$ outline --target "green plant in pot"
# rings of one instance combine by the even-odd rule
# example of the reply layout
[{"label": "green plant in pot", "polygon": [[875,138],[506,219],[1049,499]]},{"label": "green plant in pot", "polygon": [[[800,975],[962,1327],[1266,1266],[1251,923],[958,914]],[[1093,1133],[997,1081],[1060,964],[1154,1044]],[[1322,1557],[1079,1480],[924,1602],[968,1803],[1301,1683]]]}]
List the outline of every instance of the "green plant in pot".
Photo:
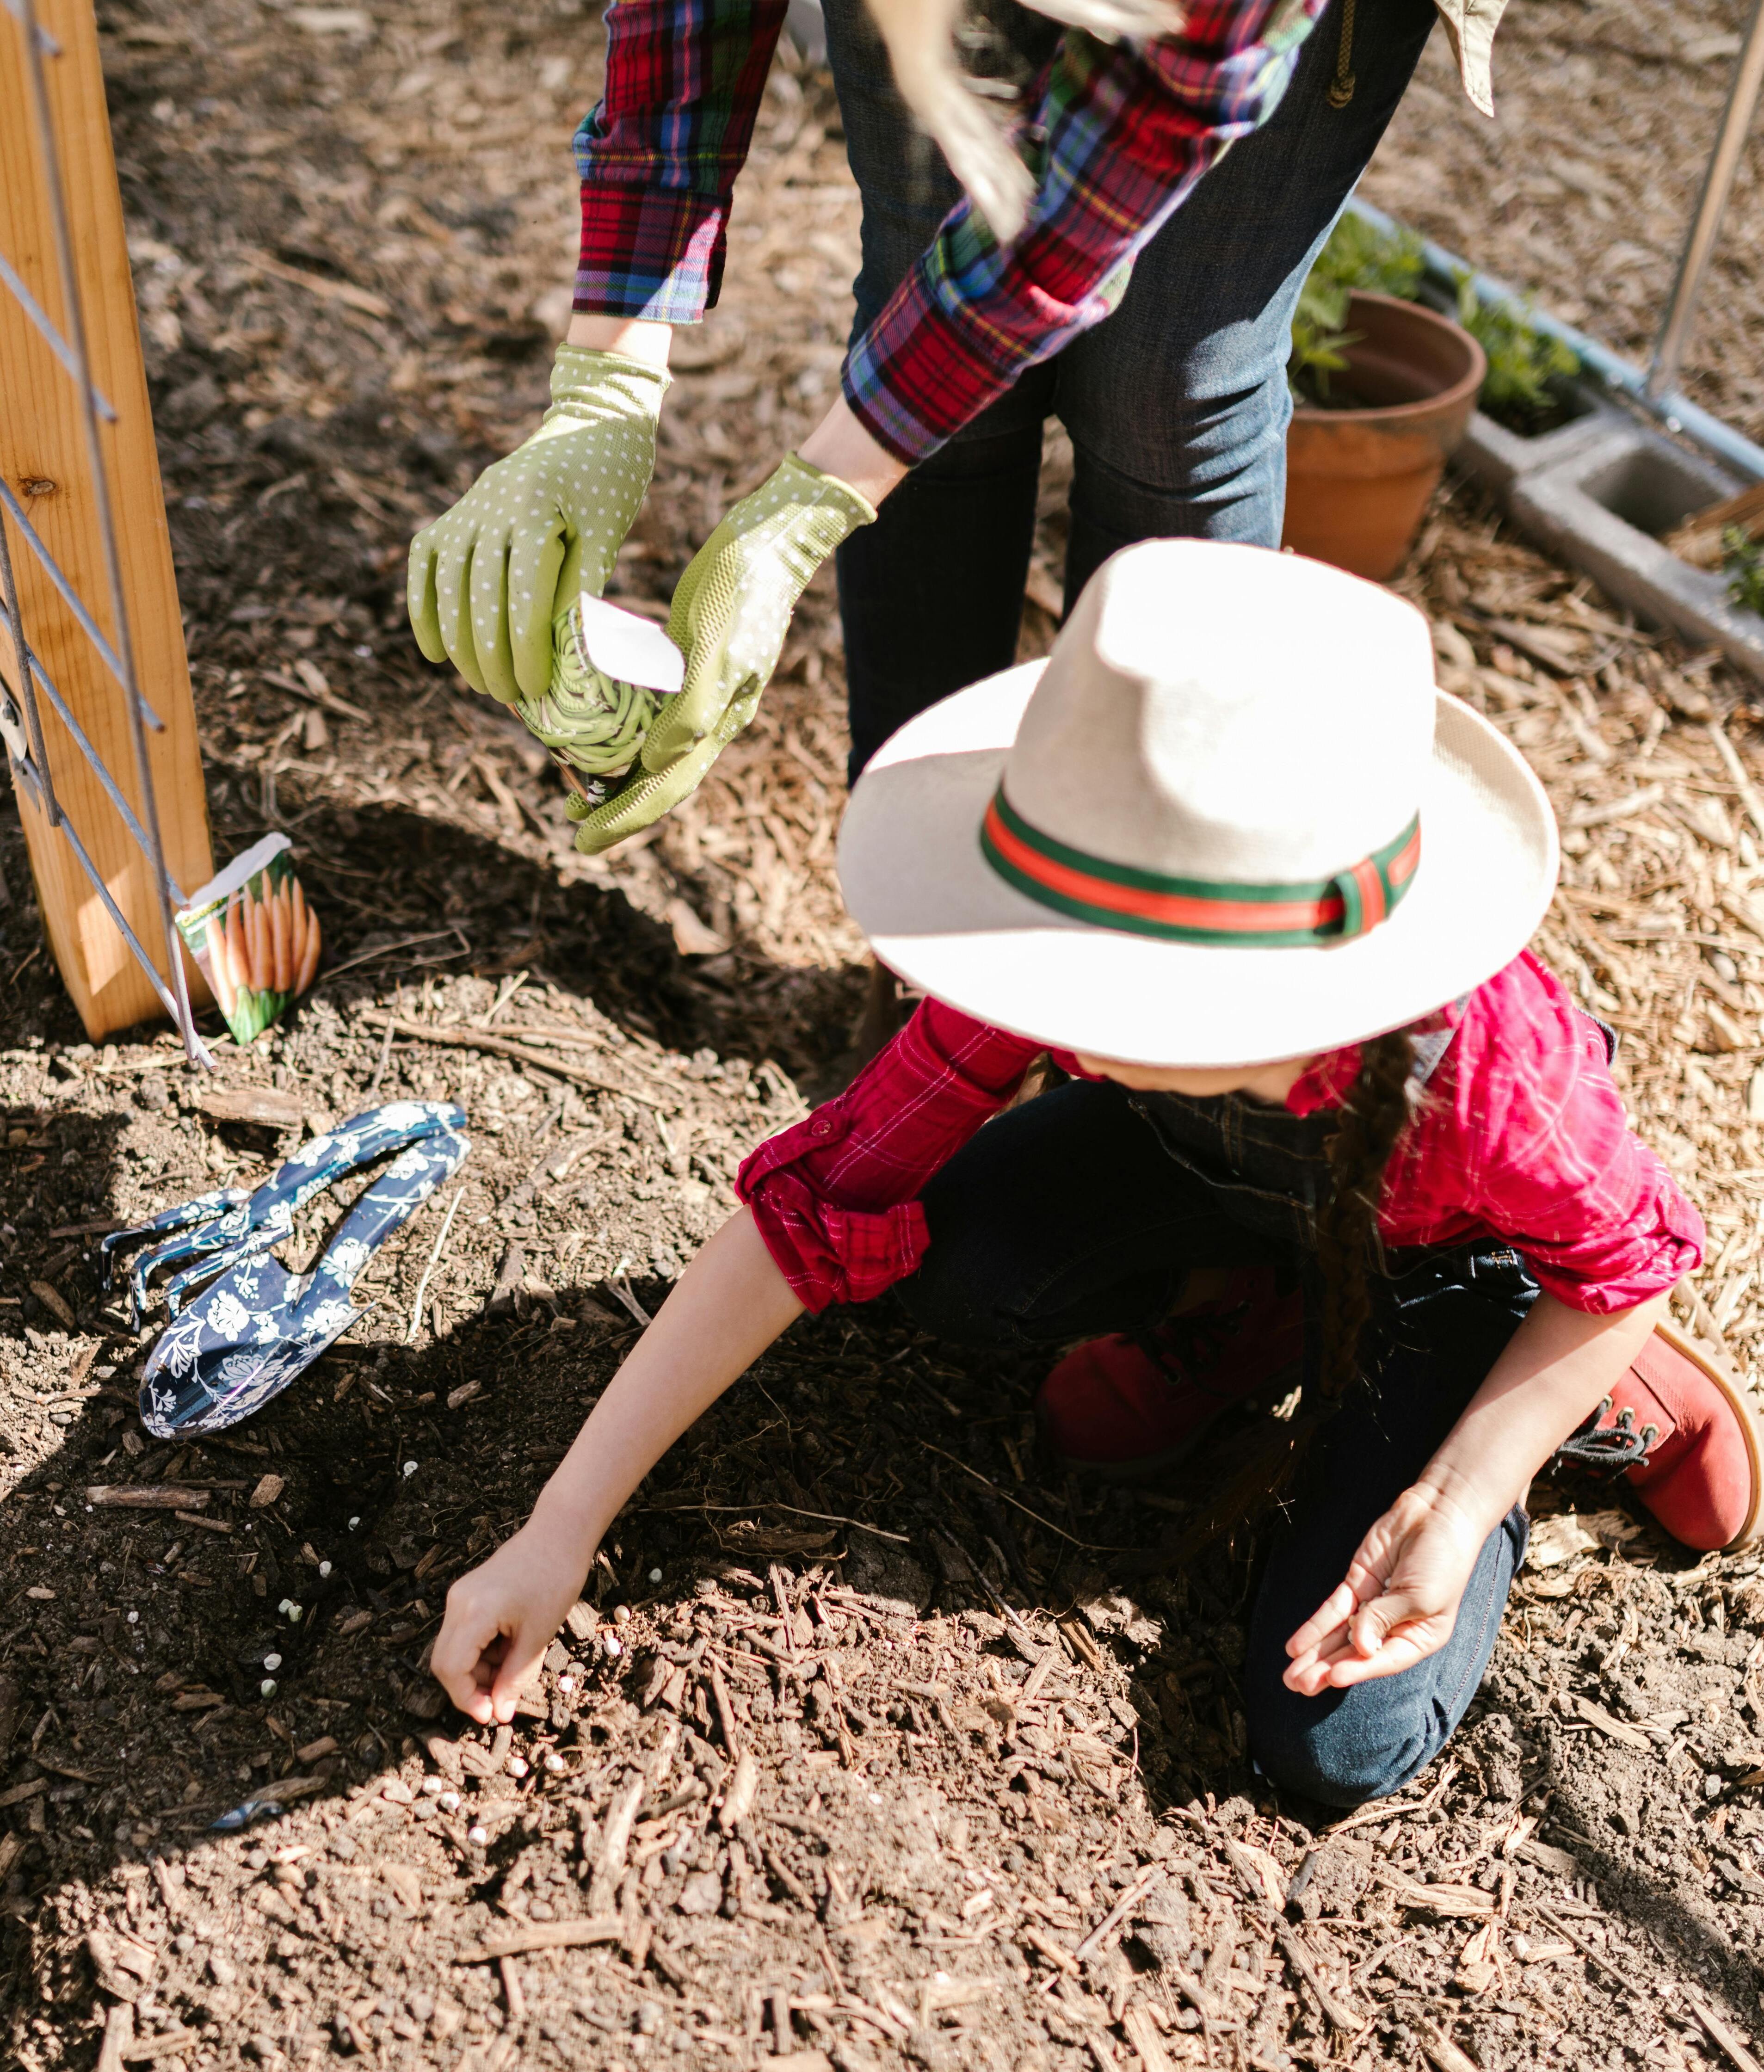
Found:
[{"label": "green plant in pot", "polygon": [[1292,320],[1289,382],[1296,405],[1327,408],[1357,408],[1359,400],[1341,390],[1334,378],[1348,371],[1347,352],[1359,339],[1347,326],[1350,298],[1356,290],[1413,300],[1425,274],[1421,240],[1407,230],[1388,234],[1351,213],[1339,218],[1307,275]]},{"label": "green plant in pot", "polygon": [[1447,458],[1466,427],[1487,368],[1482,349],[1464,327],[1414,301],[1425,271],[1420,241],[1409,232],[1384,233],[1352,214],[1338,222],[1314,265],[1295,308],[1288,377],[1295,406],[1287,442],[1288,483],[1284,544],[1379,581],[1392,575],[1408,553]]},{"label": "green plant in pot", "polygon": [[1358,341],[1357,335],[1344,329],[1350,295],[1347,287],[1318,279],[1314,273],[1302,288],[1291,324],[1291,351],[1288,365],[1288,380],[1295,405],[1330,408],[1339,400],[1331,392],[1331,378],[1345,372],[1349,365],[1346,350]]},{"label": "green plant in pot", "polygon": [[[1356,290],[1416,301],[1426,275],[1421,238],[1404,228],[1388,232],[1350,212],[1338,220],[1307,277],[1293,318],[1289,381],[1297,405],[1326,408],[1357,408],[1358,400],[1334,378],[1347,371],[1347,349],[1358,341],[1346,326],[1350,296]],[[1579,358],[1565,340],[1538,326],[1528,309],[1483,300],[1467,270],[1456,274],[1456,321],[1482,346],[1489,365],[1478,401],[1482,410],[1514,430],[1533,436],[1560,421],[1565,413],[1561,386],[1581,371]]]}]

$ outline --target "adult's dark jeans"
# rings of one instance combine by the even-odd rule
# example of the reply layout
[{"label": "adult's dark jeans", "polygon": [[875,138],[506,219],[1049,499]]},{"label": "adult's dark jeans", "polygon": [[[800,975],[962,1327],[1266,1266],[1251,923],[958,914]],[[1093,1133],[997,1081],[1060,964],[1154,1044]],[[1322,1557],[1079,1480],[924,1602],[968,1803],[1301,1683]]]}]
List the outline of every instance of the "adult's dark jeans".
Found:
[{"label": "adult's dark jeans", "polygon": [[[1449,1641],[1432,1656],[1400,1674],[1310,1699],[1282,1684],[1286,1641],[1342,1578],[1367,1529],[1416,1478],[1491,1369],[1537,1292],[1514,1254],[1491,1245],[1400,1257],[1393,1278],[1380,1282],[1363,1387],[1319,1433],[1281,1536],[1268,1560],[1251,1622],[1243,1686],[1251,1752],[1277,1782],[1326,1803],[1348,1806],[1398,1790],[1437,1755],[1455,1730],[1486,1667],[1511,1580],[1524,1556],[1528,1522],[1516,1507],[1484,1543]],[[990,1122],[931,1181],[923,1198],[931,1242],[919,1270],[898,1289],[919,1327],[960,1342],[1052,1350],[1092,1335],[1151,1330],[1170,1311],[1190,1269],[1261,1262],[1302,1267],[1294,1251],[1247,1223],[1248,1198],[1172,1156],[1141,1105],[1119,1087],[1074,1082]]]},{"label": "adult's dark jeans", "polygon": [[[1068,609],[1100,562],[1120,547],[1150,536],[1192,536],[1278,546],[1285,502],[1285,438],[1290,408],[1285,375],[1292,310],[1313,259],[1375,147],[1412,75],[1435,17],[1432,0],[1356,0],[1351,98],[1343,109],[1329,105],[1343,0],[1335,0],[1304,47],[1287,93],[1265,126],[1232,147],[1141,253],[1122,303],[1104,322],[1031,370],[953,440],[916,468],[837,555],[849,684],[853,778],[886,737],[928,704],[1014,662],[1034,526],[1044,419],[1055,414],[1071,434],[1075,454],[1064,592]],[[870,325],[933,235],[960,191],[904,109],[863,0],[824,0],[829,43],[852,167],[863,197],[861,267],[855,285],[858,331]],[[999,71],[1033,72],[1052,50],[1059,31],[1006,0],[993,0]]]}]

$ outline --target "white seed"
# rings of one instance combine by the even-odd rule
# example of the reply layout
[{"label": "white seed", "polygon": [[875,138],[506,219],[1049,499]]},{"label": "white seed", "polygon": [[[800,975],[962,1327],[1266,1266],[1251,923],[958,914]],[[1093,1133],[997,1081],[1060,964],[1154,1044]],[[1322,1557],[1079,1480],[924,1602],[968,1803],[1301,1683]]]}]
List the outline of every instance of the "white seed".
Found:
[{"label": "white seed", "polygon": [[547,1753],[544,1759],[544,1766],[548,1774],[560,1774],[566,1769],[564,1760],[554,1749]]},{"label": "white seed", "polygon": [[277,1692],[278,1685],[274,1679],[266,1677],[260,1682],[260,1695],[266,1700],[273,1696]]},{"label": "white seed", "polygon": [[450,1814],[457,1811],[461,1803],[460,1794],[450,1789],[441,1792],[437,1800],[438,1806],[443,1812]]},{"label": "white seed", "polygon": [[512,1755],[508,1758],[506,1766],[509,1774],[516,1778],[524,1777],[528,1772],[529,1766],[525,1758],[518,1755]]},{"label": "white seed", "polygon": [[347,1523],[348,1529],[352,1531],[358,1527],[361,1521],[359,1516],[351,1516]]},{"label": "white seed", "polygon": [[488,1840],[487,1830],[480,1824],[475,1824],[467,1829],[467,1841],[472,1845],[480,1847],[485,1844]]},{"label": "white seed", "polygon": [[274,1672],[281,1667],[283,1658],[278,1653],[272,1653],[265,1655],[263,1659],[262,1666],[266,1672]]},{"label": "white seed", "polygon": [[564,1674],[557,1677],[559,1692],[565,1693],[573,1692],[576,1687],[576,1679],[572,1675]]},{"label": "white seed", "polygon": [[650,1569],[648,1579],[651,1584],[660,1584],[663,1580],[663,1570],[659,1567]]},{"label": "white seed", "polygon": [[406,1478],[417,1472],[418,1463],[413,1460],[405,1462],[403,1465],[403,1474]]},{"label": "white seed", "polygon": [[138,1610],[130,1610],[127,1614],[127,1623],[133,1625],[138,1622],[139,1615]]},{"label": "white seed", "polygon": [[622,1644],[615,1635],[610,1633],[603,1636],[602,1643],[605,1652],[608,1657],[616,1657],[622,1653]]},{"label": "white seed", "polygon": [[444,1779],[436,1775],[426,1775],[422,1778],[420,1788],[424,1794],[431,1796],[439,1796],[446,1789]]},{"label": "white seed", "polygon": [[332,1564],[328,1560],[323,1560],[319,1564],[318,1573],[321,1579],[327,1578],[332,1572]]}]

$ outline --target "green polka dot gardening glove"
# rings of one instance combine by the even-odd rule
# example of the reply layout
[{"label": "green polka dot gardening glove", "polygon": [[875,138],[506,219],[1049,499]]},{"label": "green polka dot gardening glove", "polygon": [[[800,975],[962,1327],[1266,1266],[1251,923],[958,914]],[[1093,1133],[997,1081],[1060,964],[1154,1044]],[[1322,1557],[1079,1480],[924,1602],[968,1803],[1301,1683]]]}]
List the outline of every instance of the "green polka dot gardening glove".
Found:
[{"label": "green polka dot gardening glove", "polygon": [[601,594],[648,488],[654,466],[656,420],[669,378],[665,371],[623,356],[565,344],[558,347],[551,377],[552,404],[537,430],[520,448],[487,468],[459,501],[412,541],[408,570],[408,612],[419,648],[430,661],[450,660],[471,687],[506,703],[543,697],[552,675],[553,613],[561,588]]},{"label": "green polka dot gardening glove", "polygon": [[683,689],[660,704],[631,773],[603,804],[573,799],[570,811],[580,821],[575,846],[587,853],[600,853],[648,826],[689,796],[726,745],[750,722],[779,658],[796,603],[817,569],[851,532],[875,520],[874,508],[848,486],[791,454],[763,485],[729,512],[683,574],[673,598],[667,633],[686,657]]}]

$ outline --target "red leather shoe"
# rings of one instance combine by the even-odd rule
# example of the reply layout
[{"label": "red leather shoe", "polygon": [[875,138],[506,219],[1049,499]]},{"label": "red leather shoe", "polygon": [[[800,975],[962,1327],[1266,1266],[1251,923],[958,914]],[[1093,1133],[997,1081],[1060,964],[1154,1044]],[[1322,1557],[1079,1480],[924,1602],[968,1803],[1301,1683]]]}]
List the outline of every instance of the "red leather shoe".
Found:
[{"label": "red leather shoe", "polygon": [[1224,1296],[1176,1317],[1144,1336],[1112,1335],[1082,1344],[1060,1360],[1042,1383],[1034,1405],[1044,1440],[1060,1464],[1121,1482],[1147,1478],[1180,1461],[1222,1412],[1282,1379],[1296,1384],[1304,1351],[1304,1314],[1301,1293],[1277,1297],[1271,1268],[1234,1268]]},{"label": "red leather shoe", "polygon": [[1593,1420],[1559,1449],[1560,1456],[1581,1465],[1621,1471],[1643,1506],[1671,1537],[1696,1551],[1733,1551],[1758,1537],[1764,1490],[1764,1433],[1749,1392],[1717,1355],[1667,1323],[1661,1323]]}]

